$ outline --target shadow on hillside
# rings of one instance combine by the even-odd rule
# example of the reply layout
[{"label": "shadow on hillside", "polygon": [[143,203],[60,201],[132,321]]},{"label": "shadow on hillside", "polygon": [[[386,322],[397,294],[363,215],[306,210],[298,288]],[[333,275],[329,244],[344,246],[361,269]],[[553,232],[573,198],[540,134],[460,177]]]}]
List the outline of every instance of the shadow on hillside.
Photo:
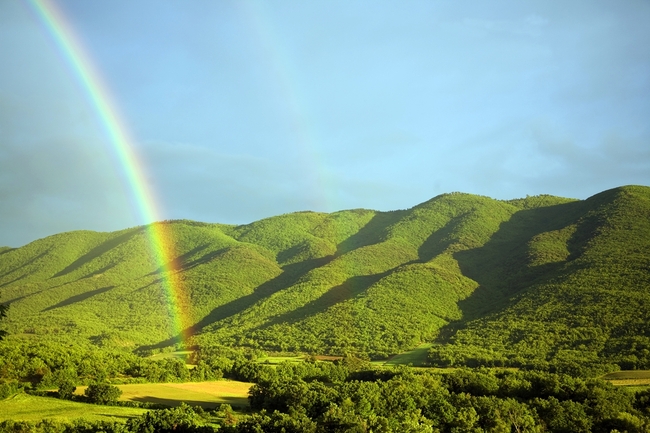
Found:
[{"label": "shadow on hillside", "polygon": [[[296,309],[277,316],[269,320],[262,328],[266,328],[281,323],[293,323],[322,312],[337,304],[356,297],[367,290],[372,285],[393,271],[394,269],[379,274],[355,276],[349,278],[341,284],[331,288],[318,298]],[[338,245],[336,254],[330,258],[329,262],[353,250],[385,241],[388,234],[387,229],[405,216],[410,210],[398,210],[400,211],[382,212],[376,213],[364,227]]]},{"label": "shadow on hillside", "polygon": [[95,247],[62,270],[50,278],[55,278],[63,276],[72,272],[80,268],[94,259],[102,255],[126,242],[137,234],[142,228],[132,230],[107,241],[106,241]]},{"label": "shadow on hillside", "polygon": [[4,249],[0,249],[0,256],[4,254],[8,253],[17,249],[18,248],[7,247]]},{"label": "shadow on hillside", "polygon": [[188,260],[191,256],[201,251],[204,251],[209,245],[207,244],[196,248],[186,254],[179,257],[179,269],[188,270],[200,265],[207,263],[213,260],[217,257],[225,253],[231,247],[222,248],[205,254],[200,257],[193,260]]},{"label": "shadow on hillside", "polygon": [[200,257],[193,260],[189,260],[190,258],[207,249],[211,244],[204,244],[194,248],[186,253],[172,259],[171,261],[151,272],[147,275],[153,275],[160,274],[168,270],[188,270],[197,266],[208,262],[212,260],[227,251],[228,247],[215,250],[205,254]]},{"label": "shadow on hillside", "polygon": [[[356,233],[338,245],[337,252],[333,255],[283,266],[283,274],[261,285],[251,294],[235,300],[225,305],[218,307],[207,316],[189,330],[191,334],[197,333],[206,326],[217,321],[225,319],[249,308],[259,301],[268,297],[279,291],[292,286],[301,278],[313,269],[327,265],[333,260],[352,250],[384,241],[387,234],[387,228],[403,217],[409,211],[394,211],[390,212],[379,212],[372,217],[369,222]],[[323,311],[339,302],[344,301],[360,294],[377,281],[387,275],[390,271],[374,275],[352,277],[339,286],[334,287],[317,299],[296,310],[278,316],[270,321],[270,325],[287,321],[296,321],[309,315]]]},{"label": "shadow on hillside", "polygon": [[[445,341],[452,336],[468,322],[483,315],[497,311],[507,305],[512,296],[529,287],[536,282],[554,275],[567,261],[562,261],[530,267],[528,253],[528,244],[533,237],[545,232],[561,229],[576,222],[580,217],[584,202],[570,202],[547,207],[521,210],[517,212],[507,221],[503,222],[488,242],[478,248],[455,252],[453,256],[457,261],[463,275],[477,282],[480,286],[469,296],[457,303],[464,317],[459,321],[451,323],[440,330],[438,341]],[[568,245],[570,254],[573,255],[572,248]]]},{"label": "shadow on hillside", "polygon": [[124,415],[120,415],[107,413],[98,413],[97,415],[109,418],[113,418],[117,420],[127,420],[135,418],[135,416]]},{"label": "shadow on hillside", "polygon": [[[209,314],[194,325],[184,330],[181,335],[193,335],[199,332],[204,328],[214,323],[228,318],[251,307],[259,301],[297,283],[300,278],[310,271],[318,267],[323,266],[333,260],[335,256],[328,256],[326,257],[308,260],[302,262],[284,266],[281,274],[257,287],[252,293],[236,299],[213,309]],[[178,335],[153,345],[140,347],[141,350],[157,349],[165,347],[181,342],[182,338]],[[154,282],[149,285],[157,283]]]},{"label": "shadow on hillside", "polygon": [[[30,259],[21,265],[2,274],[0,278],[4,278],[4,277],[21,269],[31,264],[50,253],[53,248],[48,248],[47,250]],[[29,273],[26,274],[11,281],[7,283],[0,285],[0,287],[7,285],[26,277]]]},{"label": "shadow on hillside", "polygon": [[74,280],[76,281],[97,276],[101,276],[103,274],[116,266],[116,264],[115,263],[111,263],[111,264],[85,275],[81,278],[78,280]]},{"label": "shadow on hillside", "polygon": [[165,398],[150,396],[144,396],[140,397],[134,397],[129,400],[140,402],[156,404],[172,407],[179,406],[182,402],[193,407],[200,406],[205,409],[213,409],[224,403],[233,406],[240,406],[247,405],[248,401],[246,397],[233,397],[227,396],[219,397],[219,401],[184,400],[186,399],[181,400],[170,398]]},{"label": "shadow on hillside", "polygon": [[410,211],[407,210],[397,210],[399,211],[379,212],[374,215],[366,225],[362,227],[359,231],[340,243],[337,248],[336,256],[340,256],[352,250],[384,241],[388,235],[387,228],[401,219]]},{"label": "shadow on hillside", "polygon": [[452,218],[441,228],[433,232],[423,243],[418,249],[418,256],[421,263],[427,262],[431,260],[435,257],[443,253],[454,241],[451,237],[452,232],[456,229],[458,224],[462,221],[465,215],[464,214]]},{"label": "shadow on hillside", "polygon": [[81,302],[92,297],[113,289],[116,286],[106,286],[108,287],[101,288],[83,293],[78,295],[73,296],[55,305],[45,308],[40,312],[46,312],[58,308],[67,306],[76,303]]},{"label": "shadow on hillside", "polygon": [[394,269],[382,273],[362,276],[355,276],[350,278],[340,285],[333,287],[318,298],[295,310],[287,312],[272,318],[261,328],[267,328],[277,324],[286,323],[294,323],[313,315],[323,312],[335,305],[358,296],[364,292],[371,286],[385,276],[394,271]]},{"label": "shadow on hillside", "polygon": [[27,294],[11,299],[1,302],[6,305],[10,305],[21,300],[29,297],[35,295],[39,294],[43,292],[43,290],[39,291]]},{"label": "shadow on hillside", "polygon": [[10,285],[27,277],[30,274],[24,274],[14,279],[2,284],[0,284],[0,287],[2,287]]},{"label": "shadow on hillside", "polygon": [[[385,212],[378,212],[357,232],[339,244],[334,255],[309,260],[284,266],[283,273],[257,287],[253,293],[236,299],[228,303],[215,308],[205,317],[196,324],[185,330],[179,335],[153,345],[140,347],[141,350],[158,349],[182,342],[181,336],[193,335],[198,333],[207,326],[235,315],[253,306],[258,302],[282,290],[294,285],[305,275],[313,269],[326,265],[336,258],[355,249],[379,243],[385,241],[388,234],[387,228],[401,219],[411,211],[407,210]],[[329,290],[318,299],[307,304],[296,310],[274,318],[267,326],[277,323],[300,320],[308,315],[323,311],[338,303],[357,296],[391,271],[374,275],[352,277],[342,284]],[[225,249],[207,254],[200,258],[182,266],[196,266],[209,261],[225,251]]]}]

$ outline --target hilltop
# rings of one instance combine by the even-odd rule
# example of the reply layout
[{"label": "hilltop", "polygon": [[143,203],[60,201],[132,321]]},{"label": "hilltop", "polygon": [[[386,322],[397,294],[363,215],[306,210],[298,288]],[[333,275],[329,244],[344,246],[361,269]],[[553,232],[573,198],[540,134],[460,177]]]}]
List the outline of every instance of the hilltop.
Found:
[{"label": "hilltop", "polygon": [[[186,318],[193,343],[254,347],[268,350],[309,352],[327,354],[364,353],[381,358],[426,342],[436,342],[430,358],[437,365],[510,365],[603,359],[633,368],[650,368],[650,187],[628,186],[605,191],[583,201],[544,195],[505,201],[461,193],[443,194],[409,209],[387,212],[359,209],[329,213],[301,212],[277,216],[238,226],[180,220],[162,222],[175,241],[174,271],[184,290]],[[11,305],[3,325],[13,338],[87,341],[88,345],[135,350],[167,347],[178,344],[168,306],[169,300],[144,226],[108,233],[81,231],[64,233],[41,239],[20,248],[0,248],[0,302]]]}]

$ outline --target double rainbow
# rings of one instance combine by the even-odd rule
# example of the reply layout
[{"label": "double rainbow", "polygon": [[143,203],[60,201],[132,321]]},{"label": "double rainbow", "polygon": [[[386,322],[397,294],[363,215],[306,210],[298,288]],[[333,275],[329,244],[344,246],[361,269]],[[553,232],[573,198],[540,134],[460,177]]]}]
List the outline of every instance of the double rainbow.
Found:
[{"label": "double rainbow", "polygon": [[172,233],[168,224],[157,222],[161,220],[157,210],[155,197],[144,176],[144,167],[137,157],[132,139],[127,132],[127,128],[110,96],[109,92],[65,17],[50,0],[29,0],[30,5],[51,36],[84,90],[106,131],[128,184],[132,191],[132,198],[143,222],[151,250],[158,267],[162,285],[168,297],[169,312],[172,320],[172,335],[181,337],[184,342],[189,336],[183,334],[190,328],[187,322],[187,297],[178,273],[174,266],[174,260],[177,256]]}]

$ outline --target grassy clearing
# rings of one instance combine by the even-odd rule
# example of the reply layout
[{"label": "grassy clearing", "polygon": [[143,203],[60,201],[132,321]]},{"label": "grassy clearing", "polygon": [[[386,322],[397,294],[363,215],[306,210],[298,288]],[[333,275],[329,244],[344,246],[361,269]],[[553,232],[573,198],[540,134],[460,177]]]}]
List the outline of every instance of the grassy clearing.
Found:
[{"label": "grassy clearing", "polygon": [[[428,351],[432,346],[432,343],[423,343],[412,350],[395,355],[385,360],[376,361],[372,361],[371,364],[377,366],[384,366],[411,365],[414,367],[426,367]],[[268,356],[262,357],[257,360],[258,363],[270,365],[277,365],[284,362],[299,363],[304,362],[308,357],[308,355],[295,355],[291,356]],[[328,361],[330,362],[342,359],[342,356],[315,355],[317,361]],[[447,369],[442,369],[446,371]]]},{"label": "grassy clearing", "polygon": [[307,356],[303,355],[296,355],[294,356],[268,356],[262,357],[257,360],[258,363],[275,365],[279,364],[283,362],[292,362],[297,363],[304,362]]},{"label": "grassy clearing", "polygon": [[629,389],[634,388],[635,391],[643,390],[650,386],[650,370],[631,370],[627,371],[620,371],[607,374],[601,378],[608,381],[613,385],[625,387]]},{"label": "grassy clearing", "polygon": [[321,355],[316,355],[315,358],[316,360],[321,361],[328,361],[332,362],[334,361],[341,360],[344,358],[341,356]]},{"label": "grassy clearing", "polygon": [[605,380],[650,380],[650,370],[628,370],[626,371],[619,371],[606,374],[602,378]]},{"label": "grassy clearing", "polygon": [[627,386],[622,386],[621,389],[624,389],[629,392],[633,394],[634,394],[638,392],[648,390],[650,387],[650,385],[643,386],[625,385]]},{"label": "grassy clearing", "polygon": [[176,351],[174,352],[164,352],[155,354],[150,356],[149,359],[156,360],[164,359],[169,358],[176,358],[180,359],[186,363],[189,357],[193,352],[191,351]]},{"label": "grassy clearing", "polygon": [[650,379],[638,379],[636,380],[609,380],[610,383],[615,386],[621,386],[630,387],[632,386],[642,388],[646,388],[650,386]]},{"label": "grassy clearing", "polygon": [[63,421],[81,418],[92,421],[124,421],[129,418],[135,417],[145,413],[146,409],[95,405],[69,401],[54,398],[33,396],[21,393],[0,401],[0,421],[8,420],[37,421],[45,419],[53,419]]},{"label": "grassy clearing", "polygon": [[432,347],[432,343],[422,343],[414,349],[391,357],[384,361],[377,361],[372,363],[376,365],[392,366],[403,365],[411,365],[415,367],[422,367],[426,365],[428,350]]},{"label": "grassy clearing", "polygon": [[[177,383],[133,384],[117,385],[123,392],[120,400],[144,402],[162,404],[170,406],[177,406],[184,402],[192,406],[200,406],[207,409],[211,409],[223,403],[229,404],[234,407],[248,406],[248,392],[253,383],[223,380],[223,381]],[[83,394],[86,386],[81,386],[76,389],[76,394]]]}]

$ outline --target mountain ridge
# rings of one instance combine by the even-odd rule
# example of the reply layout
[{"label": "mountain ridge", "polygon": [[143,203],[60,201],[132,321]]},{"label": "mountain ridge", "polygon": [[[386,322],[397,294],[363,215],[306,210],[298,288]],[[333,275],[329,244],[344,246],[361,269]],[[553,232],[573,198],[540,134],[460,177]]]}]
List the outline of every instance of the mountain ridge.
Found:
[{"label": "mountain ridge", "polygon": [[[650,187],[628,186],[606,190],[583,201],[545,195],[503,201],[464,193],[442,194],[408,209],[384,212],[365,209],[344,210],[332,213],[300,212],[270,217],[241,226],[178,220],[162,222],[175,239],[174,271],[186,290],[189,329],[193,344],[248,346],[270,350],[341,354],[355,351],[381,358],[426,341],[439,341],[432,352],[432,362],[440,364],[495,363],[547,362],[578,337],[568,334],[538,351],[523,346],[504,324],[518,322],[514,328],[531,335],[537,334],[510,316],[515,315],[555,330],[551,316],[540,322],[526,305],[554,305],[560,323],[569,323],[566,308],[549,290],[554,287],[566,294],[589,282],[610,304],[616,296],[603,294],[605,279],[614,293],[625,287],[638,287],[636,299],[645,315],[650,293],[647,271],[650,254]],[[145,226],[110,232],[75,231],[53,235],[14,249],[0,248],[0,303],[11,304],[5,327],[16,338],[77,338],[95,344],[131,349],[158,348],[179,343],[179,336],[173,335],[166,295],[160,282],[159,267],[149,249]],[[603,331],[598,344],[582,345],[596,355],[640,366],[650,361],[643,351],[650,329],[626,311],[619,322],[637,326],[638,347],[621,355],[611,348],[620,346],[621,336]],[[597,298],[576,309],[578,316],[595,308],[606,308]],[[553,340],[544,333],[540,341]],[[517,343],[522,350],[510,350]]]}]

